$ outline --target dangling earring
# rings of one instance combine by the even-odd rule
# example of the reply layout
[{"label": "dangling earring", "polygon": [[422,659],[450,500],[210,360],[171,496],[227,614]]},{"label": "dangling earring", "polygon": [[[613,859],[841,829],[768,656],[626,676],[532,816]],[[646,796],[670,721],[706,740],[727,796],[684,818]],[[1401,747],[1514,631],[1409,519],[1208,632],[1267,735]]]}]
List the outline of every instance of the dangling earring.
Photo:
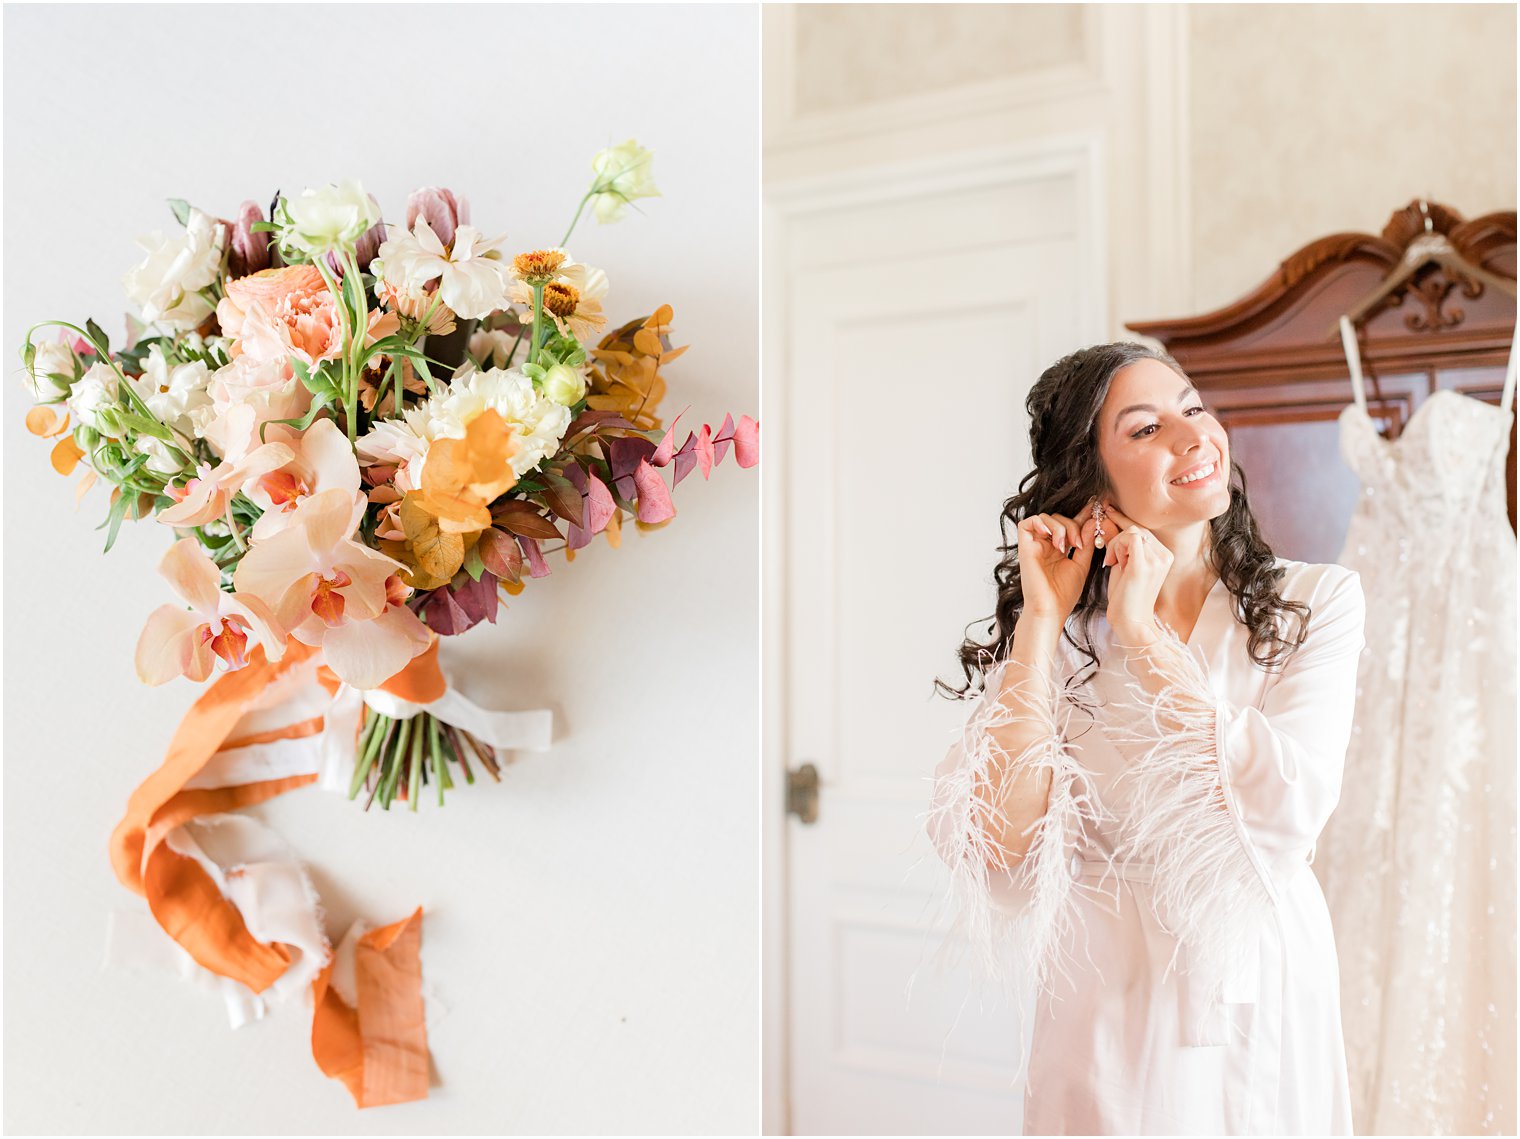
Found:
[{"label": "dangling earring", "polygon": [[1104,512],[1101,501],[1094,499],[1092,513],[1096,526],[1094,541],[1094,548],[1099,549],[1105,548],[1105,539],[1103,531]]}]

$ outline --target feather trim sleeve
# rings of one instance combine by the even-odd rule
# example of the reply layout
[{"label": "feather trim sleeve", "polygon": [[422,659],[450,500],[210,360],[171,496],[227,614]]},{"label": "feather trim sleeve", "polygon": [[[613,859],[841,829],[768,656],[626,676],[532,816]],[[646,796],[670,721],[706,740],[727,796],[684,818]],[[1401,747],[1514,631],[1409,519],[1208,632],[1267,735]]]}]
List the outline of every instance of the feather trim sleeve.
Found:
[{"label": "feather trim sleeve", "polygon": [[[1070,857],[1096,807],[1060,728],[1057,684],[1041,683],[1050,696],[1038,702],[1039,735],[1015,755],[1000,745],[995,731],[1029,718],[1027,708],[1012,709],[1003,702],[1004,693],[1021,691],[1027,696],[1034,678],[1010,673],[1025,666],[1003,661],[985,676],[985,688],[972,707],[959,734],[938,768],[927,830],[951,875],[950,901],[955,911],[955,930],[966,938],[978,970],[1011,993],[1030,983],[1047,991],[1054,974],[1062,974],[1077,920]],[[978,794],[995,773],[1050,773],[1048,806],[1029,828],[1030,844],[1023,857],[1011,857],[998,840],[1007,820],[1007,798]]]},{"label": "feather trim sleeve", "polygon": [[[1323,567],[1304,641],[1267,688],[1259,707],[1239,707],[1216,694],[1204,666],[1172,633],[1144,649],[1117,648],[1126,699],[1110,709],[1103,728],[1127,761],[1127,799],[1115,853],[1116,862],[1151,867],[1156,918],[1175,936],[1193,974],[1211,987],[1227,984],[1276,902],[1278,886],[1302,868],[1337,800],[1354,707],[1357,663],[1362,644],[1364,605],[1357,575],[1336,567]],[[1136,678],[1137,667],[1153,674],[1144,685]]]}]

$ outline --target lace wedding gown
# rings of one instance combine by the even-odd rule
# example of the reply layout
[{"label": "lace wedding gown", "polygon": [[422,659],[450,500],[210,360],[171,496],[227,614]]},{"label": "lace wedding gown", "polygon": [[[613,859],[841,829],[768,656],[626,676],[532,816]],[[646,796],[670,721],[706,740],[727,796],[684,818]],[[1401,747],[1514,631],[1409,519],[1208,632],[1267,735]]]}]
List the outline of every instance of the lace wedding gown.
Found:
[{"label": "lace wedding gown", "polygon": [[1427,398],[1397,440],[1383,439],[1367,414],[1354,338],[1342,327],[1357,401],[1340,416],[1342,452],[1364,485],[1340,562],[1360,575],[1367,601],[1366,647],[1359,670],[1357,709],[1339,806],[1326,828],[1315,864],[1329,903],[1342,974],[1342,1006],[1354,1125],[1358,1134],[1451,1135],[1515,1132],[1516,543],[1506,515],[1506,461],[1512,418],[1514,352],[1499,407],[1444,389]]}]

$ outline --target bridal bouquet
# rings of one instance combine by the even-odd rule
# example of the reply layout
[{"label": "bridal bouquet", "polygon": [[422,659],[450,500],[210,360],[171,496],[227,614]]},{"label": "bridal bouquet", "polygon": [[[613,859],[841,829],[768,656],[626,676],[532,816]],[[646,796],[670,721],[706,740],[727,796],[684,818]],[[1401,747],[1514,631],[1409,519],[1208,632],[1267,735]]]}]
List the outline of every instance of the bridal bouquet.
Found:
[{"label": "bridal bouquet", "polygon": [[[432,186],[409,196],[402,226],[383,222],[378,204],[355,181],[275,197],[268,211],[249,201],[229,220],[172,200],[180,230],[141,238],[145,258],[125,275],[125,290],[142,311],[116,349],[96,323],[43,322],[29,331],[22,355],[36,407],[26,417],[30,431],[55,440],[51,465],[62,475],[84,466],[79,496],[99,479],[111,485],[106,550],[125,519],[153,518],[175,535],[160,569],[182,601],[151,613],[135,653],[138,676],[151,685],[182,675],[200,681],[296,650],[319,655],[333,682],[366,694],[394,680],[445,637],[496,619],[504,598],[550,572],[546,555],[562,550],[568,560],[599,533],[616,547],[626,518],[642,529],[660,527],[675,514],[670,491],[695,467],[707,478],[731,447],[742,468],[758,462],[757,422],[747,416],[677,436],[659,417],[667,366],[686,350],[672,345],[670,306],[608,329],[606,273],[574,259],[565,248],[583,214],[616,222],[633,200],[654,196],[649,153],[631,141],[595,156],[593,177],[559,246],[516,251],[473,226],[465,198]],[[496,776],[493,744],[463,723],[374,698],[359,708],[348,796],[417,807],[424,783],[435,783],[438,803],[458,775],[473,783],[472,761]],[[58,339],[33,340],[46,325],[61,329]]]}]

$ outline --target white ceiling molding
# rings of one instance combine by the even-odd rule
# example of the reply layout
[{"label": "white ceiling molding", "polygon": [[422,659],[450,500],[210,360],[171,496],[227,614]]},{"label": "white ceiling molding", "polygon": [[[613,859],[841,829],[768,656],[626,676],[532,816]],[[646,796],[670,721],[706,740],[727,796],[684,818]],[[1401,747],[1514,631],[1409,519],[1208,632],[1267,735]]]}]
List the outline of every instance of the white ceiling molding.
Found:
[{"label": "white ceiling molding", "polygon": [[1083,5],[1082,60],[1016,73],[1007,77],[836,109],[806,112],[796,107],[796,6],[771,4],[763,8],[766,67],[763,142],[768,157],[775,151],[800,151],[943,122],[982,118],[1036,105],[1104,94],[1108,84],[1103,72],[1102,13],[1100,6]]},{"label": "white ceiling molding", "polygon": [[953,169],[958,180],[970,176],[968,166],[1055,151],[1077,139],[1102,139],[1101,160],[1094,173],[1106,199],[1094,222],[1104,228],[1107,336],[1120,338],[1126,322],[1191,312],[1193,269],[1191,242],[1187,5],[1088,5],[1084,10],[1084,63],[1019,74],[993,84],[980,83],[842,110],[800,116],[791,105],[796,85],[795,19],[792,5],[764,7],[764,171],[767,200],[785,213],[799,197],[819,199],[833,182],[845,198],[892,193],[894,182],[933,180],[936,168]]}]

